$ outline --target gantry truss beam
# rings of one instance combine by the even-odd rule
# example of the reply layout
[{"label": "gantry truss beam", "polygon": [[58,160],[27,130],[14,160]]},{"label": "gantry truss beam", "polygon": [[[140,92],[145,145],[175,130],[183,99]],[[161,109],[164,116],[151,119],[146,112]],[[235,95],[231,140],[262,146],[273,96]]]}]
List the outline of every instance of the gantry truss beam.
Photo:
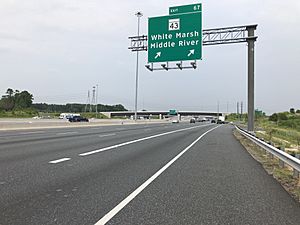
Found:
[{"label": "gantry truss beam", "polygon": [[127,48],[133,51],[147,51],[147,43],[148,39],[147,35],[143,35],[141,36],[137,36],[129,37],[129,38],[131,42],[131,46]]},{"label": "gantry truss beam", "polygon": [[[257,25],[253,25],[237,26],[232,27],[228,27],[208,29],[204,29],[202,33],[202,36],[203,46],[213,45],[228,44],[232,44],[236,43],[247,42],[248,40],[252,40],[256,41],[257,37],[258,36],[249,36],[248,32],[251,28],[252,29],[256,30]],[[147,51],[148,49],[147,43],[148,39],[147,35],[143,35],[141,36],[137,36],[129,37],[131,44],[129,48],[130,50],[135,51]]]},{"label": "gantry truss beam", "polygon": [[250,25],[246,26],[241,26],[231,27],[219,28],[207,29],[203,30],[203,46],[211,45],[230,44],[245,42],[246,42],[251,39],[255,41],[257,38],[257,36],[249,36],[248,31],[250,29],[256,29],[257,25]]}]

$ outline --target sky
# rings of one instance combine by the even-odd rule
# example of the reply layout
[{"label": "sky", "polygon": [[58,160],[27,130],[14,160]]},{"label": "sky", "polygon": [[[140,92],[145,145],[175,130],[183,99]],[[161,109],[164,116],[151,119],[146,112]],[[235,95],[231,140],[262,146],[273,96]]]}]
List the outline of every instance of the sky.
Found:
[{"label": "sky", "polygon": [[[41,102],[57,104],[74,103],[86,103],[88,91],[98,84],[98,103],[107,104],[122,104],[128,109],[134,109],[136,54],[128,50],[130,43],[127,37],[137,35],[137,20],[135,13],[140,10],[143,14],[141,21],[141,34],[147,34],[147,19],[151,17],[167,15],[169,7],[196,3],[203,3],[203,29],[240,25],[259,24],[256,33],[258,38],[255,44],[255,108],[262,110],[268,114],[281,111],[287,111],[293,107],[300,110],[299,86],[300,82],[300,45],[298,40],[300,35],[300,0],[229,0],[225,1],[213,0],[194,1],[170,0],[159,1],[155,0],[140,1],[126,0],[105,1],[95,0],[0,0],[0,96],[9,88],[28,91],[34,95],[34,102]],[[208,46],[203,47],[203,59],[199,62],[196,70],[150,72],[145,67],[147,56],[146,52],[140,52],[138,102],[138,109],[157,110],[195,110],[216,111],[218,103],[222,112],[235,112],[237,102],[243,102],[245,112],[247,108],[247,43],[230,45]]]}]

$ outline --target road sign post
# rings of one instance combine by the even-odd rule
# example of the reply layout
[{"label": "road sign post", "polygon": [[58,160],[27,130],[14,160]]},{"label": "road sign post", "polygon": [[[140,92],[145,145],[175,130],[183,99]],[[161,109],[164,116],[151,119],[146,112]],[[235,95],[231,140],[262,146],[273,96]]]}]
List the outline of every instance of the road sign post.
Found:
[{"label": "road sign post", "polygon": [[[248,131],[250,132],[254,132],[254,122],[255,118],[254,105],[254,54],[255,48],[254,44],[256,40],[257,39],[248,39],[248,87]],[[256,29],[256,26],[249,26],[248,28],[247,26],[248,36],[250,37],[254,37],[254,33]]]}]

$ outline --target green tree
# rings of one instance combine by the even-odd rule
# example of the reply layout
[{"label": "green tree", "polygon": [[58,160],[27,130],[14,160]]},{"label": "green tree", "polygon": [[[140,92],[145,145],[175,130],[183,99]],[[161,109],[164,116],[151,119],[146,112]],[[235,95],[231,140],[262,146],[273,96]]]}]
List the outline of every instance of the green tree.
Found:
[{"label": "green tree", "polygon": [[27,91],[24,91],[20,92],[16,92],[14,96],[15,100],[15,107],[21,109],[30,108],[32,104],[33,100],[33,95],[31,94]]},{"label": "green tree", "polygon": [[277,122],[278,120],[278,114],[277,113],[273,113],[269,118],[269,121]]},{"label": "green tree", "polygon": [[14,89],[8,88],[6,92],[6,93],[8,96],[9,97],[13,97],[14,91],[12,90]]},{"label": "green tree", "polygon": [[34,96],[27,91],[23,91],[21,92],[18,90],[14,91],[13,89],[9,88],[8,88],[6,92],[6,95],[2,96],[1,100],[0,101],[0,108],[7,111],[10,111],[14,109],[21,109],[30,108],[32,105],[33,97]]},{"label": "green tree", "polygon": [[8,88],[6,92],[6,95],[3,95],[0,101],[0,108],[6,111],[9,111],[13,109],[15,105],[14,98],[14,93],[13,89],[9,88]]},{"label": "green tree", "polygon": [[1,100],[0,101],[0,109],[2,109],[6,111],[11,111],[13,109],[15,105],[14,100],[12,97],[7,96],[3,96]]},{"label": "green tree", "polygon": [[281,120],[288,120],[287,113],[281,112],[283,113],[278,113],[278,119]]},{"label": "green tree", "polygon": [[294,108],[290,108],[290,112],[291,114],[295,114],[295,109]]}]

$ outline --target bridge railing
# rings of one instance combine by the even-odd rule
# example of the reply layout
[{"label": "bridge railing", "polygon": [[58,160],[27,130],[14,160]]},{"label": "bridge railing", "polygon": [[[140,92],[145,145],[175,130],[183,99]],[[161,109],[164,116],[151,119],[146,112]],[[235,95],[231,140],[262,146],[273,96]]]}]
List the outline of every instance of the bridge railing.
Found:
[{"label": "bridge railing", "polygon": [[294,171],[293,176],[295,178],[299,178],[300,166],[300,160],[281,150],[275,147],[270,144],[266,143],[265,141],[261,140],[251,133],[248,132],[244,130],[237,126],[235,126],[236,128],[239,132],[241,134],[245,137],[253,142],[257,145],[265,150],[271,154],[279,159],[279,163],[281,161],[292,167]]}]

